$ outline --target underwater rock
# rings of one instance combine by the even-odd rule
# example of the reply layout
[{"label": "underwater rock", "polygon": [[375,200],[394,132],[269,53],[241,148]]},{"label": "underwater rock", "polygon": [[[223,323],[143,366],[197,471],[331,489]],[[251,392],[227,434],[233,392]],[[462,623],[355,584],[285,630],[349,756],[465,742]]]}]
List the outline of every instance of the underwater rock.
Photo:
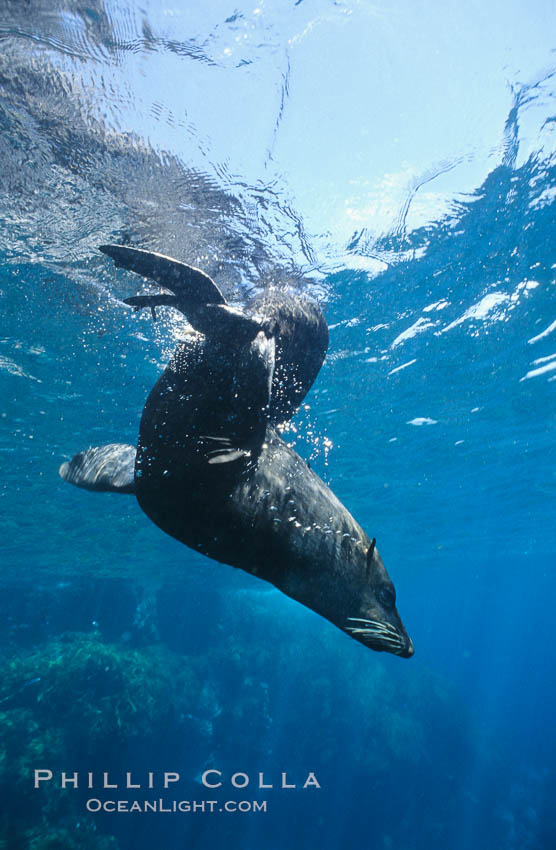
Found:
[{"label": "underwater rock", "polygon": [[[46,787],[30,793],[33,771],[47,766],[56,770],[107,769],[128,756],[140,762],[152,749],[152,740],[158,741],[160,750],[164,753],[163,741],[170,749],[172,733],[187,738],[186,715],[191,716],[201,687],[185,659],[165,651],[163,647],[138,650],[105,642],[97,635],[69,634],[47,642],[35,651],[22,652],[5,663],[0,682],[0,792],[4,804],[0,811],[0,837],[5,838],[7,850],[18,848],[87,848],[103,850],[118,847],[92,832],[85,841],[90,824],[83,812],[81,795]],[[60,824],[73,814],[83,827],[79,840],[59,830]]]},{"label": "underwater rock", "polygon": [[[116,850],[118,844],[102,844],[106,837],[91,830],[93,824],[117,837],[123,821],[88,815],[84,810],[87,788],[61,788],[59,782],[45,782],[30,794],[34,769],[49,769],[56,776],[67,771],[119,777],[128,769],[135,778],[149,770],[180,770],[184,796],[197,793],[199,778],[205,770],[217,769],[225,776],[248,769],[253,776],[273,770],[314,772],[323,788],[344,787],[357,818],[357,788],[372,788],[380,799],[390,794],[411,817],[416,817],[414,791],[438,735],[457,764],[470,745],[469,721],[460,702],[442,680],[422,669],[399,682],[390,675],[388,664],[362,653],[345,653],[331,633],[314,635],[313,618],[293,604],[290,618],[279,617],[274,607],[275,593],[242,594],[242,606],[219,607],[218,625],[228,641],[216,645],[209,635],[193,657],[158,645],[138,648],[104,641],[99,634],[66,634],[46,642],[34,650],[21,651],[5,663],[0,682],[0,792],[5,804],[0,812],[0,836],[10,836],[2,850],[21,847]],[[450,785],[455,803],[462,791],[459,776],[438,775],[439,787]],[[70,822],[82,823],[82,844],[71,845]],[[455,812],[447,811],[439,818],[446,827]],[[396,784],[401,771],[407,780],[405,787]],[[181,647],[175,634],[175,650]]]},{"label": "underwater rock", "polygon": [[8,843],[0,841],[0,850],[15,850],[19,848],[23,850],[118,850],[119,846],[117,840],[112,836],[98,834],[94,825],[81,822],[70,824],[66,827],[62,826],[41,828],[27,831],[19,839],[12,836]]}]

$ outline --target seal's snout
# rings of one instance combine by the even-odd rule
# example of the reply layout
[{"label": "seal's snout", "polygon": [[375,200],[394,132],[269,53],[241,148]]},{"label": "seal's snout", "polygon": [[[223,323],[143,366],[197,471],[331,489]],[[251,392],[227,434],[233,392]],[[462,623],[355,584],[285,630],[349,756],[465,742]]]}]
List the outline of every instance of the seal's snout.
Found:
[{"label": "seal's snout", "polygon": [[410,638],[408,636],[407,640],[407,644],[403,653],[401,653],[401,657],[408,658],[412,657],[414,654],[414,647],[412,642]]},{"label": "seal's snout", "polygon": [[349,617],[343,629],[350,635],[375,651],[385,651],[407,659],[414,654],[413,644],[400,623],[399,628],[384,620]]}]

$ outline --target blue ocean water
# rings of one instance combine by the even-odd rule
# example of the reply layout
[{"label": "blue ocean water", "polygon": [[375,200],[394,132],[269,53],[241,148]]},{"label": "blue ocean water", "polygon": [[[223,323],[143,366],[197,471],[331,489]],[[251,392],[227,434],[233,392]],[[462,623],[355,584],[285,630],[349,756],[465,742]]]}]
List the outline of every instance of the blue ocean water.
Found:
[{"label": "blue ocean water", "polygon": [[[423,125],[439,122],[433,140],[418,123],[406,128],[399,156],[390,131],[414,94],[391,80],[422,61],[403,52],[415,22],[405,2],[388,11],[356,3],[284,3],[241,10],[216,1],[195,12],[154,2],[145,6],[99,2],[2,6],[0,67],[2,176],[0,273],[1,641],[5,669],[0,697],[2,847],[214,848],[301,850],[355,846],[398,850],[547,849],[556,846],[556,761],[552,605],[556,605],[554,196],[554,86],[543,38],[544,3],[531,15],[517,4],[505,18],[494,3],[490,14],[513,49],[506,56],[478,36],[486,24],[448,5],[431,31],[427,12],[419,36],[444,57],[456,26],[469,52],[444,69],[454,97],[433,86],[426,95],[445,112],[421,115]],[[136,280],[112,268],[96,247],[109,240],[159,250],[206,269],[238,305],[255,289],[286,284],[320,299],[331,331],[329,355],[287,437],[370,533],[396,586],[399,610],[417,651],[411,661],[371,652],[261,581],[206,559],[165,536],[141,512],[133,497],[81,492],[58,479],[58,465],[89,445],[135,441],[143,403],[181,333],[180,317],[162,309],[159,321],[129,311],[121,299],[136,292]],[[87,813],[90,796],[101,799],[268,800],[268,812]],[[391,86],[381,125],[373,129],[361,100],[354,118],[342,72],[375,39],[386,45],[351,72],[356,93],[362,78]],[[58,789],[60,771],[157,778],[153,790]],[[240,791],[228,784],[211,797],[199,780],[205,769],[249,774],[250,784]],[[319,120],[327,71],[313,63],[334,37],[338,81]],[[322,133],[332,109],[343,146],[338,151]],[[164,770],[181,773],[178,789],[162,790],[158,778]],[[52,769],[54,781],[34,790],[33,770]],[[421,90],[444,76],[423,65]],[[300,788],[311,770],[322,788]],[[256,788],[260,771],[273,790]],[[280,789],[282,772],[297,789]]]}]

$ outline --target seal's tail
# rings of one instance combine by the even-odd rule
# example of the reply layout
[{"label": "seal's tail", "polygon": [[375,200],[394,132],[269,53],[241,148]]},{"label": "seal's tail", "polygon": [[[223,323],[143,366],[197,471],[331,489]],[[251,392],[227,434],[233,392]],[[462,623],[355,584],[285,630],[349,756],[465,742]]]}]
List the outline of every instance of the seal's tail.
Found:
[{"label": "seal's tail", "polygon": [[136,448],[126,444],[109,444],[104,446],[91,448],[74,456],[70,462],[63,463],[58,470],[62,479],[79,487],[90,490],[102,492],[113,492],[130,494],[135,492],[134,475]]}]

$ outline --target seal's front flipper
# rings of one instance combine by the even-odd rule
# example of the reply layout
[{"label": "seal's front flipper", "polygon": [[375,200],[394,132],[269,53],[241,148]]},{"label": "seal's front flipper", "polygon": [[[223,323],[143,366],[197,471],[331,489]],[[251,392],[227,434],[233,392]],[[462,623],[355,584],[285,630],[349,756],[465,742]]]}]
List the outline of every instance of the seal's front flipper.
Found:
[{"label": "seal's front flipper", "polygon": [[130,445],[122,444],[109,444],[104,446],[91,448],[74,456],[70,462],[63,463],[59,469],[59,474],[65,481],[85,489],[102,492],[135,493],[134,476],[136,448]]},{"label": "seal's front flipper", "polygon": [[285,423],[293,416],[311,387],[323,363],[328,345],[328,327],[320,307],[314,302],[277,290],[270,289],[255,297],[249,304],[248,310],[264,317],[276,340],[275,367],[273,379],[270,418],[271,424],[278,425]]},{"label": "seal's front flipper", "polygon": [[205,453],[210,465],[228,463],[241,459],[246,459],[250,458],[252,454],[250,450],[234,446],[233,442],[229,438],[215,436],[203,435],[200,438],[200,445],[207,447]]}]

